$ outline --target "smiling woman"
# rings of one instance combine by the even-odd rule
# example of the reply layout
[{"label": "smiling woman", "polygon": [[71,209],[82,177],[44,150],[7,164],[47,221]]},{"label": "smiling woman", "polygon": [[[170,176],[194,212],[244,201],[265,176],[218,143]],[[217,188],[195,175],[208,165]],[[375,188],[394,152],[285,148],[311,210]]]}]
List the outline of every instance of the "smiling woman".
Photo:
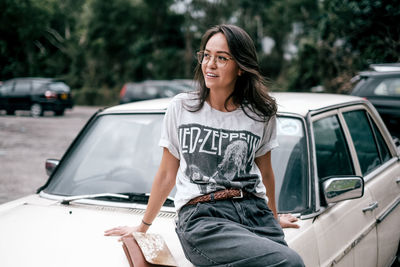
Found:
[{"label": "smiling woman", "polygon": [[[118,227],[107,230],[105,235],[130,235],[134,232],[146,232],[152,224],[166,198],[176,184],[175,207],[178,213],[176,231],[187,259],[196,266],[304,266],[303,261],[297,253],[287,246],[281,226],[298,228],[293,222],[297,219],[289,215],[278,218],[275,197],[275,179],[272,168],[271,151],[278,146],[276,130],[276,103],[269,95],[264,79],[260,74],[254,45],[248,34],[242,29],[233,25],[219,25],[208,30],[202,38],[195,78],[200,83],[197,92],[178,94],[170,103],[165,116],[159,144],[164,148],[162,159],[153,183],[149,202],[141,223],[135,227]],[[305,201],[295,199],[297,203]]]}]

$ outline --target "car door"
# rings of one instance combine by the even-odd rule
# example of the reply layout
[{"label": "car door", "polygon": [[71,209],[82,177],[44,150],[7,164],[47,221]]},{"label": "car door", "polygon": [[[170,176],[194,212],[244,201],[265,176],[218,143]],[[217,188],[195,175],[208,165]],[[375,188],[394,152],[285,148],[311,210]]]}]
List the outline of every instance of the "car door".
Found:
[{"label": "car door", "polygon": [[[376,221],[378,244],[378,262],[377,266],[390,266],[399,244],[400,234],[400,163],[396,151],[390,148],[390,136],[384,134],[382,127],[378,127],[380,121],[373,113],[369,113],[367,109],[351,108],[343,111],[343,116],[349,129],[357,154],[358,159],[362,174],[367,185],[372,194],[373,200],[369,209],[367,212],[375,215]],[[363,131],[357,131],[361,124]]]},{"label": "car door", "polygon": [[29,109],[30,105],[30,101],[31,83],[29,80],[17,80],[13,89],[10,93],[9,98],[9,102],[13,107],[13,109]]},{"label": "car door", "polygon": [[9,104],[9,97],[10,93],[13,89],[14,85],[14,81],[6,81],[0,89],[0,109],[6,109],[7,111]]},{"label": "car door", "polygon": [[[321,214],[314,219],[314,226],[316,237],[318,241],[318,252],[320,260],[320,266],[372,266],[376,267],[377,261],[377,237],[375,227],[375,216],[370,212],[363,212],[363,210],[373,202],[372,193],[366,185],[363,197],[328,205],[324,201],[323,196],[320,197],[321,209],[326,209]],[[357,171],[358,167],[355,163],[354,158],[356,153],[349,143],[349,132],[343,127],[344,123],[343,118],[337,109],[326,113],[317,115],[312,118],[312,129],[318,180],[320,186],[326,177],[357,175]]]}]

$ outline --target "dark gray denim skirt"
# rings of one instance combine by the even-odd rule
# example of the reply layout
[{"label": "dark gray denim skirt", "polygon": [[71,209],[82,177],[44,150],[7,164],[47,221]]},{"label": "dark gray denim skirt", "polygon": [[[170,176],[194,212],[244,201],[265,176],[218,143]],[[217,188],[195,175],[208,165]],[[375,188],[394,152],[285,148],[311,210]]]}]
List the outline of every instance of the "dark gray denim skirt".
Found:
[{"label": "dark gray denim skirt", "polygon": [[284,239],[284,234],[279,224],[274,217],[272,212],[268,207],[265,200],[254,196],[241,199],[231,199],[185,206],[179,211],[176,231],[187,259],[196,266],[233,266],[254,267],[271,266],[304,266],[303,261],[297,253],[288,247]]}]

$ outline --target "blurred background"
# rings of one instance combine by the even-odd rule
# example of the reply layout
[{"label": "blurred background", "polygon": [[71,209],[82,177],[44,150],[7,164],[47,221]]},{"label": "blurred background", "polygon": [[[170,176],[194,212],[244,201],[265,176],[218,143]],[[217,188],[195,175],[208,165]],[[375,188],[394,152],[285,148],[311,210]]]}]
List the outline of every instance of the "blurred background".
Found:
[{"label": "blurred background", "polygon": [[265,0],[261,1],[243,0],[85,0],[0,0],[0,82],[17,77],[48,77],[62,79],[71,87],[75,103],[79,105],[110,105],[118,103],[120,91],[126,83],[147,80],[191,79],[196,63],[195,54],[198,49],[201,37],[205,30],[214,25],[222,23],[231,23],[243,27],[255,41],[263,74],[271,80],[271,89],[277,91],[318,91],[340,93],[348,93],[352,87],[350,79],[373,63],[391,63],[400,61],[400,9],[398,0],[375,1],[371,0]]}]

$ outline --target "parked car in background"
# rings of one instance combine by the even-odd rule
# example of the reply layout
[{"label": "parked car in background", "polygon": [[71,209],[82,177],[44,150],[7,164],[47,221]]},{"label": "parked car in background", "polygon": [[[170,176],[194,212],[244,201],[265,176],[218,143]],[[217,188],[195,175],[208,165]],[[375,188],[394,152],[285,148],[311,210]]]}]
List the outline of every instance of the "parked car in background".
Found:
[{"label": "parked car in background", "polygon": [[[272,95],[278,101],[277,135],[280,146],[272,151],[272,163],[275,174],[277,208],[280,213],[291,213],[299,218],[300,229],[284,229],[287,243],[300,254],[307,266],[352,266],[375,267],[389,266],[399,259],[400,223],[400,154],[379,115],[371,103],[358,97],[342,95],[287,93],[276,93]],[[0,205],[0,267],[35,266],[130,266],[116,237],[103,237],[103,231],[119,225],[134,225],[139,224],[145,211],[153,179],[161,159],[162,149],[158,146],[163,118],[170,99],[159,99],[122,105],[102,110],[92,117],[60,160],[48,160],[45,165],[50,176],[46,184],[34,195]],[[149,232],[161,234],[179,266],[192,266],[185,257],[174,229],[176,216],[173,204],[174,190],[161,209]],[[222,135],[214,134],[203,138],[202,149],[213,148],[214,140]],[[191,142],[199,137],[195,137],[186,139]]]},{"label": "parked car in background", "polygon": [[70,87],[62,81],[56,79],[46,78],[15,78],[4,82],[2,87],[0,87],[0,110],[6,110],[7,115],[13,115],[16,110],[29,110],[32,116],[42,116],[45,111],[52,111],[59,116],[64,114],[65,109],[72,108],[73,106],[73,101],[71,96]]},{"label": "parked car in background", "polygon": [[377,109],[392,135],[396,136],[400,139],[400,64],[375,64],[371,66],[372,71],[366,71],[360,73],[353,79],[358,82],[350,94],[363,97],[370,101],[375,107]]},{"label": "parked car in background", "polygon": [[126,83],[123,87],[120,92],[120,104],[144,100],[159,98],[171,97],[182,92],[194,90],[194,81],[190,80],[150,80],[139,82]]}]

